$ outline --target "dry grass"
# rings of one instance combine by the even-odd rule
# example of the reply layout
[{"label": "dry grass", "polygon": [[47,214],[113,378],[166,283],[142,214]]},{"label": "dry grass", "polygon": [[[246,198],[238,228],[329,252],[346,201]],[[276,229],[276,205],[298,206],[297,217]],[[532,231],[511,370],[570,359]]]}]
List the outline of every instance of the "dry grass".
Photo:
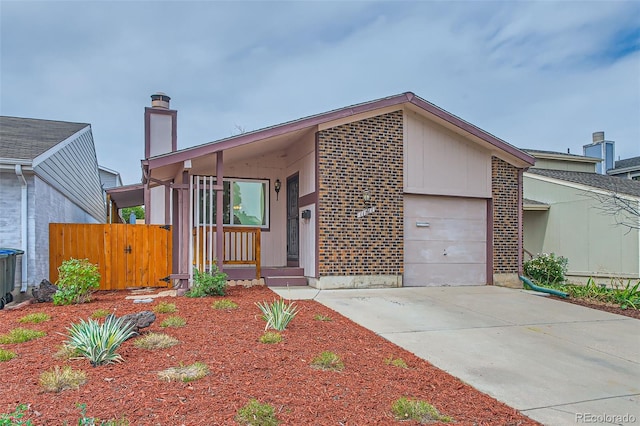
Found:
[{"label": "dry grass", "polygon": [[74,370],[69,366],[64,366],[61,368],[56,366],[51,370],[41,373],[39,383],[47,392],[60,392],[66,390],[74,390],[78,388],[87,381],[86,373],[80,370]]},{"label": "dry grass", "polygon": [[163,333],[151,333],[139,338],[134,341],[134,346],[138,348],[152,350],[169,348],[178,344],[179,340],[173,337]]},{"label": "dry grass", "polygon": [[206,364],[200,362],[196,362],[186,366],[182,365],[177,367],[171,367],[158,373],[159,378],[164,381],[173,381],[190,382],[204,377],[209,374],[209,369]]}]

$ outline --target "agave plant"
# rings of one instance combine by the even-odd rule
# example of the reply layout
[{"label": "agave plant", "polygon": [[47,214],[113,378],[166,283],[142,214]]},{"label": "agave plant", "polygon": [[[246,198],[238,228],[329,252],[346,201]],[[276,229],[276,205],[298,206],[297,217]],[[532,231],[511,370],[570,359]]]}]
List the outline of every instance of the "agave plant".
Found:
[{"label": "agave plant", "polygon": [[89,359],[92,366],[96,366],[104,364],[118,362],[122,361],[122,357],[114,351],[126,340],[134,335],[133,324],[111,315],[105,319],[103,325],[92,319],[87,321],[81,320],[80,323],[73,324],[68,329],[70,338],[67,342],[68,345],[74,348],[83,356]]},{"label": "agave plant", "polygon": [[288,306],[283,299],[279,299],[270,304],[266,302],[257,302],[256,304],[263,313],[262,317],[266,322],[265,331],[270,327],[276,330],[281,331],[285,330],[290,321],[298,314],[298,308],[294,306],[295,302],[291,302]]}]

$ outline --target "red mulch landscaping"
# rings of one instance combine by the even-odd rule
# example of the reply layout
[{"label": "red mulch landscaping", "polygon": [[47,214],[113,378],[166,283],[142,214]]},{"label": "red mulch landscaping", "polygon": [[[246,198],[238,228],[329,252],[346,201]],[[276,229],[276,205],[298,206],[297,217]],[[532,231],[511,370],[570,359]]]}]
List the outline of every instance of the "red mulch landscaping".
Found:
[{"label": "red mulch landscaping", "polygon": [[637,319],[640,319],[640,310],[634,309],[623,309],[616,305],[595,300],[583,299],[566,298],[566,299],[555,296],[549,296],[554,299],[594,309],[605,311],[611,313],[629,317]]},{"label": "red mulch landscaping", "polygon": [[[266,326],[254,302],[275,300],[277,296],[265,287],[243,288],[230,288],[227,298],[236,302],[240,308],[230,311],[213,310],[211,304],[216,298],[159,298],[149,304],[136,304],[124,298],[129,292],[98,292],[91,303],[69,306],[54,306],[50,304],[32,304],[20,309],[0,311],[0,335],[18,326],[45,331],[47,336],[25,343],[0,345],[18,354],[17,358],[0,364],[0,413],[12,413],[18,404],[28,404],[27,418],[37,425],[77,424],[80,414],[77,404],[86,404],[86,415],[104,420],[125,418],[133,425],[234,425],[237,410],[253,398],[273,406],[282,425],[365,425],[418,424],[395,420],[390,409],[392,402],[403,396],[426,400],[435,406],[441,413],[452,417],[454,425],[536,425],[540,424],[490,397],[314,301],[297,301],[300,311],[283,334],[284,340],[277,344],[263,344],[258,341]],[[146,331],[168,333],[181,341],[172,348],[152,351],[135,348],[133,339],[126,341],[118,351],[124,359],[123,363],[92,367],[86,359],[65,361],[56,360],[53,356],[66,339],[66,327],[90,316],[96,309],[107,309],[121,315],[151,309],[161,301],[175,303],[179,311],[174,314],[157,314],[157,320]],[[86,372],[89,381],[78,389],[54,393],[44,392],[38,384],[40,373],[66,364]],[[189,383],[159,381],[157,372],[172,367],[191,364],[198,360],[210,368],[210,375]],[[342,372],[322,371],[310,367],[311,360],[322,351],[333,351],[343,359],[345,367]],[[17,319],[35,311],[51,314],[51,320],[40,324],[20,324]],[[162,328],[159,323],[169,315],[178,315],[186,319],[187,325],[181,328]],[[408,365],[408,369],[388,365],[384,360],[390,356],[403,359]],[[331,317],[333,321],[318,321],[313,318],[318,314]]]}]

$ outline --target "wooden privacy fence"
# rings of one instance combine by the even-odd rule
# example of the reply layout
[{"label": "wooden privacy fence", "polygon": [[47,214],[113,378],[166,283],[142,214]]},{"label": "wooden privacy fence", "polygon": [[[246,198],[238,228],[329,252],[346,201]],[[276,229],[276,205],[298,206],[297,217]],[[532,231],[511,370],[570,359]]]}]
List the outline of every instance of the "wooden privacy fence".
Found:
[{"label": "wooden privacy fence", "polygon": [[[260,279],[261,273],[260,265],[261,259],[261,229],[256,227],[223,227],[224,252],[223,265],[253,265],[256,269],[256,279]],[[192,235],[193,241],[193,265],[201,271],[205,271],[210,270],[210,265],[215,262],[217,258],[215,237],[216,233],[216,226],[204,225],[194,228]]]},{"label": "wooden privacy fence", "polygon": [[50,223],[49,228],[49,257],[50,281],[55,283],[58,278],[58,268],[63,261],[71,258],[86,259],[98,265],[101,276],[100,290],[118,290],[139,287],[165,287],[170,283],[172,245],[171,230],[169,226],[153,225],[109,224],[84,224]]}]

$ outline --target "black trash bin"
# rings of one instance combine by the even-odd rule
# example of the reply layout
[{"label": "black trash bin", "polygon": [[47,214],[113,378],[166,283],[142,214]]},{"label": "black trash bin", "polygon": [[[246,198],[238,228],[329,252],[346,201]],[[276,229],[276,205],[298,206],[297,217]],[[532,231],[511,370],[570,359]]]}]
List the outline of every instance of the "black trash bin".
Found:
[{"label": "black trash bin", "polygon": [[18,255],[24,254],[24,251],[16,249],[0,248],[0,309],[4,308],[5,304],[10,303],[13,301],[12,291],[14,290],[15,282],[16,259]]}]

